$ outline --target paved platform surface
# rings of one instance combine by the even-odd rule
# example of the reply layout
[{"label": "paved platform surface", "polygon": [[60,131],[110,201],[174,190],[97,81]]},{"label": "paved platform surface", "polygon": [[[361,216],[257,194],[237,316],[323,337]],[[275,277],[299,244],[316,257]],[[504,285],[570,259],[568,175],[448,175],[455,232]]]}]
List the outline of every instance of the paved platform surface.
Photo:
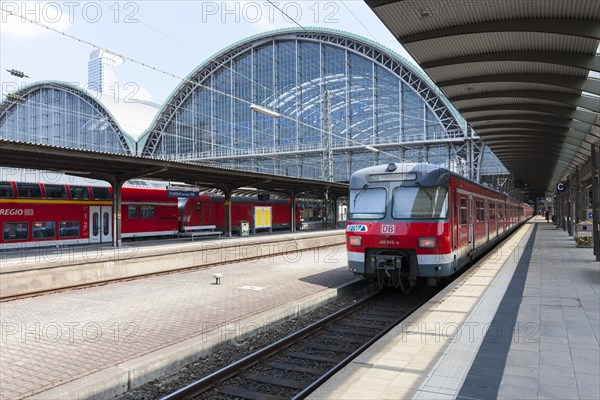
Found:
[{"label": "paved platform surface", "polygon": [[600,263],[596,262],[590,248],[575,248],[574,239],[538,217],[518,229],[515,234],[425,306],[332,378],[309,398],[316,399],[532,399],[539,398],[574,399],[600,399]]},{"label": "paved platform surface", "polygon": [[345,230],[339,229],[324,231],[305,231],[293,233],[281,233],[222,239],[206,238],[199,240],[155,240],[126,242],[123,247],[113,248],[109,246],[77,246],[53,248],[43,247],[24,250],[0,251],[0,299],[8,299],[21,296],[86,285],[115,281],[153,274],[171,273],[176,271],[256,258],[337,245],[345,243]]},{"label": "paved platform surface", "polygon": [[[248,330],[264,322],[257,320],[255,324],[252,316],[288,304],[296,304],[301,300],[353,280],[353,275],[347,270],[345,248],[339,246],[211,267],[193,272],[183,272],[0,303],[0,320],[2,325],[0,347],[0,399],[14,399],[27,397],[112,367],[124,369],[124,376],[130,378],[133,372],[122,365],[140,357],[144,364],[143,357],[179,343],[188,343],[190,339],[207,340],[216,334],[232,337],[236,332]],[[215,285],[212,274],[218,272],[223,275],[220,285]],[[38,398],[48,398],[43,392]],[[220,330],[215,327],[227,327]]]}]

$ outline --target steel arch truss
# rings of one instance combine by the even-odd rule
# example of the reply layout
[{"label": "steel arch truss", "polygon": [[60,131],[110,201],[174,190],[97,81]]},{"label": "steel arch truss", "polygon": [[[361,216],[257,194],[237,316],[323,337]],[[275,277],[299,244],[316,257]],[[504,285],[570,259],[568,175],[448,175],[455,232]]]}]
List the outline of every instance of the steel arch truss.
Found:
[{"label": "steel arch truss", "polygon": [[[445,131],[447,140],[465,139],[465,137],[460,118],[456,112],[427,79],[426,77],[401,61],[399,56],[389,54],[375,45],[370,43],[365,39],[333,31],[319,31],[311,32],[292,30],[284,30],[252,38],[244,42],[233,45],[191,73],[174,93],[157,117],[148,132],[148,137],[142,155],[152,156],[160,146],[163,136],[181,108],[185,105],[195,91],[204,89],[209,91],[214,89],[208,87],[212,76],[224,68],[230,65],[241,56],[267,44],[272,44],[279,40],[292,40],[325,44],[343,49],[363,57],[387,70],[409,86],[418,94],[432,111]],[[173,155],[168,158],[185,158],[186,155]],[[239,149],[243,153],[251,154],[251,150]],[[238,149],[232,149],[232,153],[239,154]]]},{"label": "steel arch truss", "polygon": [[[79,88],[63,82],[43,82],[27,86],[14,93],[15,96],[9,97],[0,104],[0,128],[4,124],[10,113],[16,111],[19,107],[27,105],[28,98],[32,96],[34,93],[52,89],[60,91],[74,96],[80,100],[90,105],[93,109],[101,118],[102,122],[107,124],[110,129],[116,134],[118,142],[121,147],[121,151],[116,153],[132,154],[122,130],[112,115],[94,96]],[[68,108],[60,111],[69,112]]]}]

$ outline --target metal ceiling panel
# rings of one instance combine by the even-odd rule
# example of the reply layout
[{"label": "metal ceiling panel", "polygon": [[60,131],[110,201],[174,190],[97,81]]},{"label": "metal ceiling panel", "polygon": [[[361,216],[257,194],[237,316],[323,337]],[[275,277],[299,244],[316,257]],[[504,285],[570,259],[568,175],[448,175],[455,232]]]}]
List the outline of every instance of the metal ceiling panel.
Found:
[{"label": "metal ceiling panel", "polygon": [[452,57],[491,52],[520,51],[545,51],[550,52],[560,50],[577,54],[594,54],[595,49],[588,39],[574,36],[567,36],[556,34],[532,32],[487,32],[460,36],[441,37],[423,42],[417,42],[407,45],[412,51],[422,54],[423,63]]},{"label": "metal ceiling panel", "polygon": [[530,182],[531,195],[544,195],[544,191],[553,189],[556,180],[573,172],[574,166],[583,164],[589,154],[589,143],[598,141],[600,98],[585,93],[600,95],[600,81],[590,77],[590,71],[600,71],[600,58],[597,53],[600,40],[600,0],[535,0],[525,1],[503,0],[472,0],[463,2],[440,0],[366,0],[369,6],[464,116],[478,134],[517,178]]}]

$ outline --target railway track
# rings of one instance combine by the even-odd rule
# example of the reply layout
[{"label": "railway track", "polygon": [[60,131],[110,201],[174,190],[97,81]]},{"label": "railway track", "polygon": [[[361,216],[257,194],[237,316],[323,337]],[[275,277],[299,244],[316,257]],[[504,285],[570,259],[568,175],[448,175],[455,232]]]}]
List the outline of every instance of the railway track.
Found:
[{"label": "railway track", "polygon": [[304,398],[321,384],[404,319],[431,297],[433,293],[414,293],[409,296],[393,292],[385,292],[376,294],[341,310],[291,335],[276,342],[170,394],[162,399],[235,399],[276,400]]}]

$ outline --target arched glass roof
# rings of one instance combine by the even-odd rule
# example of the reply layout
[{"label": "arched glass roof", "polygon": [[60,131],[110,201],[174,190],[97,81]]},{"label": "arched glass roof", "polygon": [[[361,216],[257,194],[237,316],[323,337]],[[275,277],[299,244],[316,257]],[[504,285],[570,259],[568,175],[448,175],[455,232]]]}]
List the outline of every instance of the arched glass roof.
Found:
[{"label": "arched glass roof", "polygon": [[[465,142],[465,122],[426,77],[402,57],[364,38],[338,31],[321,29],[303,30],[285,29],[251,37],[227,48],[193,71],[175,91],[141,141],[145,143],[142,154],[175,160],[200,161],[232,168],[312,178],[323,178],[327,167],[323,162],[323,149],[331,147],[331,161],[336,165],[335,180],[346,180],[353,169],[391,158],[458,164],[450,153],[448,142]],[[277,113],[278,118],[253,112],[254,104]],[[377,156],[365,152],[365,146],[377,146],[387,151]],[[411,146],[419,148],[404,151],[404,146]]]},{"label": "arched glass roof", "polygon": [[135,152],[137,138],[144,132],[158,110],[158,106],[137,101],[131,102],[113,98],[107,94],[84,90],[68,83],[55,81],[44,81],[25,86],[0,104],[0,137],[19,141],[106,152],[131,154]]}]

